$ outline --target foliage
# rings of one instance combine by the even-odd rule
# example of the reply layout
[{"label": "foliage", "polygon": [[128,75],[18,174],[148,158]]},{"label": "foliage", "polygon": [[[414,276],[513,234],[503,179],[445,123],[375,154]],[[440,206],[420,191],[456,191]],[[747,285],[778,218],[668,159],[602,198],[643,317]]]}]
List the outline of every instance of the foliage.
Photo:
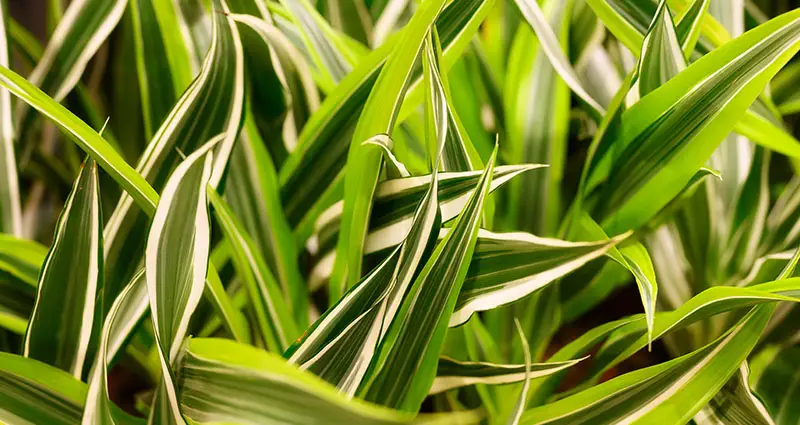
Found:
[{"label": "foliage", "polygon": [[[49,0],[44,45],[9,13],[9,1],[0,0],[0,350],[0,422],[12,424],[397,424],[409,423],[562,424],[797,424],[797,395],[800,234],[800,143],[792,133],[793,114],[799,112],[800,10],[784,10],[768,1],[713,0]],[[632,302],[611,296],[633,292]]]}]

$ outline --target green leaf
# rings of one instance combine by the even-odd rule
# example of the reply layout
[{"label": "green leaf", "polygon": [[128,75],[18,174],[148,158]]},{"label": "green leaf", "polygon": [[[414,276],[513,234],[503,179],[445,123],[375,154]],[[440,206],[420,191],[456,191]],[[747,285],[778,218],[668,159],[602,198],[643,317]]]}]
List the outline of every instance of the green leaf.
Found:
[{"label": "green leaf", "polygon": [[[651,0],[646,1],[632,0],[586,0],[611,32],[634,54],[639,54],[643,38],[656,10],[656,4]],[[800,156],[800,143],[784,130],[769,122],[761,122],[757,129],[750,121],[764,121],[752,108],[743,114],[737,114],[736,120],[727,124],[735,124],[735,130],[748,137],[753,141],[792,157]],[[702,15],[701,32],[704,37],[700,39],[701,44],[706,38],[712,41],[701,46],[704,53],[724,44],[731,49],[730,36],[725,29],[709,15]],[[682,6],[681,10],[686,8],[688,0],[668,0],[669,6]],[[732,57],[727,58],[718,62],[720,64],[727,63]],[[773,75],[782,66],[777,66],[771,71]],[[684,87],[681,93],[685,93],[688,88]],[[683,17],[692,18],[687,13]],[[678,22],[679,28],[682,22]]]},{"label": "green leaf", "polygon": [[307,0],[280,0],[282,4],[298,24],[303,41],[313,60],[314,65],[321,70],[324,77],[321,86],[332,88],[338,83],[349,73],[353,66],[352,59],[347,57],[343,53],[346,49],[327,22]]},{"label": "green leaf", "polygon": [[[267,146],[274,161],[278,164],[282,163],[287,153],[293,150],[297,142],[296,138],[311,115],[320,106],[319,93],[307,64],[302,55],[278,28],[255,16],[237,14],[232,16],[240,25],[246,55],[249,74],[260,77],[250,79],[250,109],[260,132],[267,142]],[[281,107],[266,104],[286,104]],[[283,139],[281,143],[274,139]]]},{"label": "green leaf", "polygon": [[525,362],[525,373],[524,382],[516,403],[506,423],[508,425],[518,425],[527,403],[527,395],[530,387],[531,371],[531,355],[529,346],[521,325],[518,319],[515,318],[515,323],[522,345]]},{"label": "green leaf", "polygon": [[77,378],[81,379],[87,355],[91,355],[90,343],[100,330],[93,326],[101,305],[103,284],[102,229],[102,217],[97,166],[93,160],[88,159],[83,165],[59,218],[53,243],[44,261],[38,282],[36,301],[26,333],[23,352],[26,357],[33,358],[67,371]]},{"label": "green leaf", "polygon": [[[640,242],[633,242],[623,246],[618,249],[612,246],[609,250],[609,257],[627,269],[635,278],[646,317],[649,338],[652,333],[658,290],[658,286],[652,261],[645,247]],[[579,220],[579,239],[600,240],[609,239],[602,228],[588,215],[584,214]]]},{"label": "green leaf", "polygon": [[[379,183],[375,191],[370,220],[370,228],[365,240],[364,255],[373,254],[393,247],[400,243],[412,225],[414,212],[418,201],[427,191],[430,175],[388,180]],[[334,242],[339,234],[339,227],[342,211],[342,202],[335,204],[322,215],[316,225],[318,237],[316,241],[320,259],[312,270],[309,280],[309,285],[312,290],[321,286],[328,277],[336,255],[333,251]],[[438,173],[438,198],[442,213],[442,221],[446,222],[456,217],[466,203],[481,175],[481,171]],[[499,166],[495,169],[490,188],[491,193],[521,173],[545,167],[538,164]]]},{"label": "green leaf", "polygon": [[[242,222],[280,284],[283,290],[290,298],[297,322],[301,327],[305,327],[308,321],[307,312],[308,306],[306,285],[300,274],[293,234],[280,202],[280,189],[274,161],[268,150],[273,136],[267,134],[262,139],[256,117],[248,112],[245,116],[244,126],[232,155],[226,185],[226,195],[233,211]],[[251,16],[234,15],[234,19],[252,27],[262,38],[263,49],[279,52],[275,66],[283,76],[285,96],[291,97],[292,111],[287,114],[287,122],[283,123],[285,133],[303,119],[304,109],[315,109],[319,101],[316,88],[294,49],[278,30]]]},{"label": "green leaf", "polygon": [[73,114],[22,77],[7,68],[0,66],[0,84],[22,100],[55,122],[62,131],[90,156],[120,185],[147,214],[152,214],[158,199],[158,194],[138,172],[128,165],[112,146],[93,129]]},{"label": "green leaf", "polygon": [[[165,181],[181,158],[179,151],[189,155],[206,142],[220,135],[222,139],[215,149],[215,161],[212,172],[211,183],[215,188],[221,180],[241,123],[244,98],[244,64],[242,47],[236,24],[231,17],[223,13],[215,13],[211,45],[199,74],[175,105],[158,130],[139,160],[136,169],[157,190],[163,189]],[[140,264],[131,258],[139,258],[144,246],[146,218],[134,205],[130,196],[123,195],[118,202],[106,226],[106,258],[109,271],[109,294],[113,299]],[[214,7],[223,11],[229,11],[223,0],[214,0]]]},{"label": "green leaf", "polygon": [[684,57],[689,57],[694,51],[700,36],[701,30],[703,27],[703,19],[709,8],[710,0],[694,0],[690,7],[686,9],[684,14],[678,20],[675,30],[680,41]]},{"label": "green leaf", "polygon": [[207,203],[206,187],[211,177],[213,160],[211,152],[217,141],[212,141],[196,151],[177,167],[165,186],[148,235],[145,266],[148,291],[162,375],[150,415],[150,421],[161,424],[184,423],[180,410],[174,382],[173,367],[187,331],[189,320],[202,295],[207,268],[210,242],[210,228]]},{"label": "green leaf", "polygon": [[23,239],[19,239],[13,236],[5,234],[0,234],[0,270],[7,273],[28,285],[32,288],[36,288],[41,267],[48,251],[48,248],[35,241]]},{"label": "green leaf", "polygon": [[438,146],[444,146],[440,162],[443,171],[471,171],[483,165],[477,152],[468,137],[465,129],[455,111],[446,74],[441,73],[441,45],[439,41],[438,34],[433,27],[424,44],[422,53],[423,73],[426,88],[425,115],[428,131],[428,148],[433,158],[433,152],[438,152]]},{"label": "green leaf", "polygon": [[346,289],[354,285],[361,277],[362,254],[368,229],[372,198],[378,181],[381,159],[381,152],[369,145],[362,145],[363,141],[377,134],[391,134],[418,54],[421,50],[426,36],[446,3],[442,0],[433,0],[422,5],[405,28],[398,43],[392,50],[371,91],[354,131],[349,151],[345,175],[342,219],[336,252],[336,258],[332,272],[330,288],[334,299],[338,298]]},{"label": "green leaf", "polygon": [[[526,364],[501,364],[488,362],[468,361],[461,361],[446,357],[440,357],[437,368],[437,374],[429,394],[435,394],[470,385],[478,384],[493,385],[500,385],[524,381],[526,377]],[[556,373],[573,366],[583,359],[560,362],[531,363],[527,376],[532,380]]]},{"label": "green leaf", "polygon": [[[800,279],[792,278],[765,283],[746,288],[718,286],[708,289],[695,296],[673,311],[658,314],[655,318],[651,338],[646,333],[646,324],[641,320],[629,324],[615,339],[622,342],[618,344],[610,343],[603,347],[596,357],[597,361],[592,376],[597,377],[605,370],[627,358],[648,345],[652,341],[662,337],[671,331],[683,328],[699,321],[727,311],[749,307],[764,303],[774,303],[780,301],[798,301]],[[623,339],[622,334],[626,335]]]},{"label": "green leaf", "polygon": [[[508,220],[515,228],[543,236],[555,235],[562,212],[562,197],[561,188],[566,158],[570,116],[570,94],[568,86],[562,81],[534,32],[528,26],[519,26],[510,47],[508,69],[505,87],[505,110],[506,114],[508,159],[514,163],[545,163],[550,166],[545,172],[527,175],[512,183],[507,210]],[[558,38],[559,48],[568,47],[566,42],[569,30],[570,2],[548,1],[543,6],[545,16]]]},{"label": "green leaf", "polygon": [[[14,150],[14,131],[11,100],[10,93],[4,89],[0,95],[0,177],[0,227],[0,232],[12,234],[18,237],[22,237],[22,219],[16,156]],[[0,66],[10,68],[10,60],[9,45],[6,28],[7,12],[4,2],[0,7]]]},{"label": "green leaf", "polygon": [[537,1],[533,0],[515,0],[516,5],[522,14],[525,20],[535,32],[540,42],[540,47],[547,56],[551,64],[558,74],[576,95],[589,107],[590,111],[598,121],[605,113],[605,109],[595,100],[586,91],[582,86],[577,75],[563,51],[559,42]]},{"label": "green leaf", "polygon": [[38,276],[48,250],[37,242],[16,238],[10,235],[0,234],[0,326],[16,334],[24,335],[28,325],[28,320],[35,304]]},{"label": "green leaf", "polygon": [[797,362],[800,357],[800,347],[795,345],[778,349],[768,362],[765,368],[758,378],[756,384],[756,392],[771,413],[776,424],[780,425],[796,423],[800,415],[796,404],[790,401],[795,399],[799,388],[798,383]]},{"label": "green leaf", "polygon": [[432,235],[441,223],[440,215],[438,166],[445,145],[440,142],[435,168],[423,197],[415,209],[411,225],[402,242],[384,261],[369,273],[340,299],[329,311],[324,314],[295,346],[287,352],[291,362],[296,363],[335,385],[345,394],[352,395],[358,390],[376,356],[377,349],[384,340],[392,323],[403,318],[398,315],[404,297],[409,288],[420,265],[425,259],[424,255],[433,241]]},{"label": "green leaf", "polygon": [[[3,384],[0,393],[0,421],[5,423],[71,425],[80,424],[84,401],[87,393],[86,385],[66,372],[35,360],[7,353],[0,353],[0,380]],[[133,424],[143,424],[143,420],[129,416],[113,406],[114,414],[120,425]]]},{"label": "green leaf", "polygon": [[775,423],[760,400],[751,392],[749,380],[750,373],[747,363],[743,362],[739,369],[710,401],[707,406],[704,407],[692,418],[697,425],[733,425],[737,424],[770,425]]},{"label": "green leaf", "polygon": [[[800,14],[789,13],[764,24],[698,60],[677,76],[648,95],[623,114],[624,130],[618,142],[619,156],[608,176],[597,210],[603,218],[603,225],[611,234],[637,227],[652,216],[680,191],[700,166],[706,161],[725,135],[733,129],[733,125],[763,89],[767,81],[800,47]],[[596,170],[594,178],[590,177],[590,182],[602,177],[602,173]],[[659,194],[657,198],[648,195]]]},{"label": "green leaf", "polygon": [[[380,133],[389,133],[384,130],[379,130],[359,140],[350,137],[368,96],[386,62],[388,56],[400,38],[395,36],[362,60],[359,64],[329,95],[300,134],[297,147],[280,170],[281,198],[289,221],[296,230],[298,239],[303,241],[311,234],[314,222],[323,211],[341,198],[344,166],[348,144],[362,142]],[[492,5],[493,0],[455,0],[441,14],[436,23],[442,46],[444,71],[450,66],[461,53]],[[421,72],[415,69],[404,104],[417,106],[422,100]]]},{"label": "green leaf", "polygon": [[[88,63],[121,19],[127,2],[123,0],[83,0],[70,3],[54,32],[39,62],[29,77],[30,82],[58,101],[62,101],[76,85]],[[19,113],[17,119],[22,119]]]},{"label": "green leaf", "polygon": [[105,319],[101,333],[98,354],[88,380],[89,385],[83,414],[82,425],[98,425],[107,424],[112,425],[118,422],[113,409],[115,407],[109,396],[107,370],[111,360],[121,347],[127,337],[141,320],[148,308],[147,295],[147,286],[144,279],[145,274],[143,268],[123,290],[112,305]]},{"label": "green leaf", "polygon": [[693,352],[673,360],[623,375],[555,402],[529,410],[524,414],[521,424],[557,424],[578,421],[584,424],[644,424],[651,423],[684,425],[725,384],[753,348],[771,313],[769,307],[755,307],[734,327],[712,343]]},{"label": "green leaf", "polygon": [[524,232],[506,233],[494,233],[481,229],[478,234],[476,247],[466,277],[453,313],[450,319],[450,326],[455,326],[465,323],[474,312],[483,311],[499,307],[521,299],[545,287],[551,283],[591,261],[607,253],[621,238],[596,242],[571,242],[539,237]]},{"label": "green leaf", "polygon": [[652,22],[644,39],[635,77],[634,87],[638,87],[639,97],[643,97],[659,87],[681,72],[686,67],[686,63],[671,15],[666,0],[661,1]]},{"label": "green leaf", "polygon": [[[366,400],[408,411],[417,411],[435,379],[438,358],[457,297],[463,283],[475,245],[484,203],[489,191],[496,155],[496,148],[475,189],[446,237],[439,243],[403,299],[398,311],[398,319],[389,326],[386,338],[378,350],[378,361],[372,365],[375,374],[360,392]],[[396,376],[403,376],[407,379],[398,380]]]},{"label": "green leaf", "polygon": [[261,424],[274,423],[303,425],[337,423],[360,424],[392,424],[409,422],[413,416],[345,397],[329,384],[289,364],[279,356],[228,340],[203,338],[190,340],[181,366],[181,402],[188,417],[198,422],[257,423]]},{"label": "green leaf", "polygon": [[282,353],[289,345],[290,341],[297,336],[297,331],[286,296],[281,289],[252,240],[243,230],[241,225],[221,198],[209,187],[208,196],[214,208],[216,216],[224,235],[231,245],[233,261],[239,278],[243,280],[256,315],[261,337],[271,351]]},{"label": "green leaf", "polygon": [[189,50],[181,36],[179,23],[172,1],[137,0],[129,0],[129,10],[133,29],[140,96],[144,122],[145,134],[148,140],[152,139],[156,131],[170,112],[174,104],[191,82],[193,75]]}]

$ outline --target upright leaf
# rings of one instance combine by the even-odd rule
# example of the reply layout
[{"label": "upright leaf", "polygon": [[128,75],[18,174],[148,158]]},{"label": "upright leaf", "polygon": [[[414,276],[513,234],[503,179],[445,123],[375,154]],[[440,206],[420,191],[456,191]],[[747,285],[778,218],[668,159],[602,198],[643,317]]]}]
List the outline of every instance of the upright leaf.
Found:
[{"label": "upright leaf", "polygon": [[[603,218],[604,227],[612,234],[641,225],[675,196],[709,157],[721,140],[732,128],[736,120],[756,98],[772,75],[800,48],[800,14],[791,11],[753,30],[698,60],[677,76],[641,100],[623,114],[622,119],[627,124],[619,141],[619,158],[614,164],[602,194],[598,212]],[[596,172],[593,180],[604,176],[602,172]],[[657,198],[649,195],[659,193]]]},{"label": "upright leaf", "polygon": [[110,362],[126,337],[143,316],[148,306],[146,296],[147,288],[144,277],[144,270],[141,270],[123,290],[114,302],[105,319],[100,337],[100,342],[97,356],[88,381],[89,385],[81,425],[116,425],[118,416],[114,411],[114,405],[109,396],[107,370]]},{"label": "upright leaf", "polygon": [[[496,149],[472,195],[446,237],[440,242],[406,294],[399,309],[398,319],[390,325],[386,338],[380,347],[378,361],[371,368],[376,372],[360,392],[367,400],[406,411],[416,411],[427,394],[435,378],[438,359],[452,312],[465,277],[475,245],[483,207],[491,181],[496,153]],[[398,380],[396,376],[404,376],[408,379]]]},{"label": "upright leaf", "polygon": [[[148,145],[137,165],[137,171],[148,180],[154,188],[161,190],[168,176],[180,160],[179,151],[189,155],[204,143],[221,134],[222,139],[216,148],[211,181],[216,188],[222,177],[241,124],[244,96],[244,68],[242,47],[236,24],[231,17],[224,13],[214,13],[212,41],[200,73],[178,101]],[[131,197],[124,194],[118,202],[106,227],[106,259],[109,269],[109,294],[113,299],[141,264],[137,261],[130,261],[143,251],[146,217],[134,207]],[[224,0],[214,0],[213,5],[217,10],[228,11]],[[107,300],[106,307],[110,305],[111,300]]]},{"label": "upright leaf", "polygon": [[86,159],[59,218],[53,243],[43,264],[39,279],[36,301],[27,329],[23,350],[24,356],[45,362],[68,372],[77,378],[81,378],[85,361],[90,350],[90,339],[99,332],[96,314],[101,306],[96,303],[101,297],[103,287],[102,224],[97,164],[91,159]]},{"label": "upright leaf", "polygon": [[[505,91],[505,105],[509,159],[515,163],[546,163],[550,167],[543,173],[526,175],[512,183],[507,213],[514,228],[543,236],[553,235],[558,227],[562,211],[561,187],[565,166],[569,126],[570,92],[551,64],[539,37],[527,26],[519,26],[510,48],[508,70]],[[567,46],[568,25],[570,2],[548,1],[543,6],[547,24],[556,34],[559,49]]]},{"label": "upright leaf", "polygon": [[[332,296],[336,298],[360,279],[364,241],[367,230],[372,200],[380,170],[381,152],[372,145],[362,145],[362,142],[376,134],[383,133],[391,135],[414,64],[428,32],[444,6],[445,1],[433,0],[422,5],[404,30],[402,38],[392,51],[371,92],[354,132],[348,155],[345,183],[341,230],[337,245],[337,258],[332,272],[331,283]],[[388,101],[389,108],[381,106]]]},{"label": "upright leaf", "polygon": [[[3,90],[0,94],[0,177],[0,216],[0,232],[14,235],[18,237],[22,235],[21,197],[20,199],[16,156],[14,150],[14,130],[12,113],[11,96],[8,91]],[[10,58],[9,45],[6,28],[7,11],[5,3],[0,3],[0,66],[10,68]]]},{"label": "upright leaf", "polygon": [[208,195],[216,213],[216,217],[227,239],[231,245],[233,261],[239,278],[243,280],[255,313],[260,332],[260,336],[271,351],[281,353],[288,348],[290,341],[297,336],[297,329],[285,296],[252,240],[243,230],[241,225],[221,198],[209,188]]},{"label": "upright leaf", "polygon": [[215,147],[213,141],[197,150],[178,166],[166,184],[157,208],[148,237],[145,258],[146,279],[162,375],[150,414],[150,423],[163,424],[183,424],[184,420],[181,414],[174,380],[173,367],[187,331],[189,320],[202,295],[207,268],[210,242],[210,229],[208,213],[206,187],[211,178],[212,166],[211,149]]},{"label": "upright leaf", "polygon": [[547,56],[555,70],[578,97],[586,103],[594,117],[598,120],[605,114],[604,108],[586,92],[582,86],[578,77],[571,65],[568,58],[564,53],[555,34],[537,1],[533,0],[514,0],[517,6],[528,24],[536,34],[542,50]]},{"label": "upright leaf", "polygon": [[42,57],[29,77],[30,82],[58,101],[62,101],[78,82],[86,66],[120,20],[127,4],[126,0],[79,0],[70,3],[47,45]]},{"label": "upright leaf", "polygon": [[129,12],[132,23],[134,44],[136,52],[136,63],[146,139],[151,139],[178,99],[191,82],[193,75],[189,50],[181,36],[178,18],[172,1],[144,0],[129,0]]},{"label": "upright leaf", "polygon": [[[433,241],[432,235],[439,227],[439,222],[438,175],[435,167],[428,188],[415,210],[411,226],[400,245],[382,262],[351,289],[327,312],[317,321],[309,332],[289,351],[290,361],[316,373],[320,377],[336,385],[344,394],[353,395],[357,391],[376,357],[376,350],[385,339],[390,326],[403,317],[397,316],[404,297],[409,288],[427,249]],[[441,160],[438,154],[436,164]],[[443,142],[438,146],[443,149]]]}]

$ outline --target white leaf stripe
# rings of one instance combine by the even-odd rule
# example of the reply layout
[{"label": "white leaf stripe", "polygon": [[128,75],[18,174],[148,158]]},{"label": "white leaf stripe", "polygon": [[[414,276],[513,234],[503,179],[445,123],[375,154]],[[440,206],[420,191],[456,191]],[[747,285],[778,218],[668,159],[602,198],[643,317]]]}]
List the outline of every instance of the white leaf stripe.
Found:
[{"label": "white leaf stripe", "polygon": [[[298,352],[293,353],[291,361],[302,362],[303,367],[313,366],[320,356],[328,354],[320,366],[324,372],[317,375],[337,385],[342,392],[351,396],[355,394],[373,361],[376,349],[385,339],[388,330],[396,318],[408,288],[421,261],[425,250],[437,224],[438,202],[438,173],[435,165],[426,194],[415,210],[411,228],[401,244],[377,267],[345,294],[344,298],[319,320],[320,326],[314,328],[309,337],[299,343]],[[355,315],[359,315],[344,330],[338,331]],[[338,332],[340,336],[336,337],[325,346],[319,346]],[[305,361],[314,351],[318,353],[312,359]],[[330,350],[336,346],[336,352]]]}]

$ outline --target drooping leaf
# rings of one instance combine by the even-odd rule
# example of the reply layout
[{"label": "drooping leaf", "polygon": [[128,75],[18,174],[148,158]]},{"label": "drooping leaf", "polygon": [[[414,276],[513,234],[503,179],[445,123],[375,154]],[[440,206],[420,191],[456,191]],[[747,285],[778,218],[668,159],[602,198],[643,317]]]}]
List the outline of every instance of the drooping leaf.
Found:
[{"label": "drooping leaf", "polygon": [[632,424],[659,423],[667,425],[685,424],[720,389],[735,372],[754,346],[772,311],[768,306],[754,307],[738,324],[715,341],[691,353],[673,360],[623,375],[555,402],[526,411],[520,423],[525,424],[553,424],[570,423],[576,420],[586,424]]},{"label": "drooping leaf", "polygon": [[[435,394],[457,388],[475,384],[500,385],[524,381],[526,376],[526,364],[500,364],[488,362],[460,361],[446,357],[441,357],[438,364],[436,377],[429,394]],[[559,372],[576,364],[582,360],[570,360],[570,361],[546,363],[530,363],[530,370],[528,375],[532,380]]]},{"label": "drooping leaf", "polygon": [[543,288],[547,285],[582,266],[590,261],[603,255],[621,239],[592,242],[568,242],[555,239],[542,238],[522,232],[510,233],[494,233],[482,230],[478,234],[476,246],[466,277],[453,313],[450,319],[450,327],[465,323],[474,312],[484,311],[514,302]]},{"label": "drooping leaf", "polygon": [[366,403],[357,399],[349,399],[337,392],[334,387],[306,372],[301,371],[276,355],[228,340],[199,338],[190,340],[181,366],[181,403],[187,416],[197,422],[262,424],[277,423],[298,425],[339,423],[360,424],[388,424],[409,423],[413,416]]}]

